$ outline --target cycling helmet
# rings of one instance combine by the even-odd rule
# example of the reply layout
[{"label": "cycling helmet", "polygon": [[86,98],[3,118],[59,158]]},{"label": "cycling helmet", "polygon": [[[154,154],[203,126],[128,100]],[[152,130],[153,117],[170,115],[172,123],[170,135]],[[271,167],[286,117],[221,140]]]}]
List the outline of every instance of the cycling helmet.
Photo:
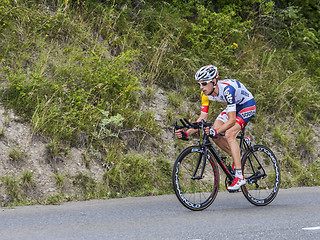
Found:
[{"label": "cycling helmet", "polygon": [[195,80],[197,81],[204,80],[206,81],[211,80],[215,78],[218,78],[218,71],[216,66],[211,65],[207,65],[207,66],[202,67],[196,72],[195,76]]}]

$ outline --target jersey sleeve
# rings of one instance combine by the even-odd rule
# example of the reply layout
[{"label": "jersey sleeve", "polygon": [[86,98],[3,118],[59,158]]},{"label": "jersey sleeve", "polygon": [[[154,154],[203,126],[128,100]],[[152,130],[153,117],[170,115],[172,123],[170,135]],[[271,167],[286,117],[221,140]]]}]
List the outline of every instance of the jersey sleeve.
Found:
[{"label": "jersey sleeve", "polygon": [[227,103],[227,113],[230,112],[236,111],[236,107],[235,94],[235,88],[230,85],[228,85],[228,86],[224,88],[223,93],[225,99]]},{"label": "jersey sleeve", "polygon": [[210,103],[208,96],[207,96],[201,92],[201,103],[202,107],[201,108],[201,112],[206,113],[207,115],[209,108],[209,101]]}]

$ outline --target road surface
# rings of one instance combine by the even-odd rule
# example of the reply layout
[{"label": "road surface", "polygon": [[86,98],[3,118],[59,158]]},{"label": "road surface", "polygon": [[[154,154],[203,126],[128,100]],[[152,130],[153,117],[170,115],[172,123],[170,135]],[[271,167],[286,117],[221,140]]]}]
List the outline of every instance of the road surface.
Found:
[{"label": "road surface", "polygon": [[174,195],[103,200],[64,203],[60,205],[42,206],[32,206],[9,208],[0,208],[0,240],[18,239],[29,240],[55,240],[59,239],[66,240],[84,240],[139,239],[146,240],[150,239],[191,240],[199,239],[203,240],[210,239],[278,239],[320,239],[320,187],[312,187],[310,188],[302,188],[280,189],[276,198],[270,205],[263,207],[257,207],[249,203],[241,193],[219,192],[215,201],[208,209],[198,212],[191,211],[183,207]]}]

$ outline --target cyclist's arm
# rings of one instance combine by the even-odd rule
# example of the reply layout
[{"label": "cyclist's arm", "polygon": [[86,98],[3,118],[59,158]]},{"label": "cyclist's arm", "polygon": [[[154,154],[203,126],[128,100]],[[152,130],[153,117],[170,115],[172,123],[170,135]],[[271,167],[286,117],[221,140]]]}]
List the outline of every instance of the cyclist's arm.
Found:
[{"label": "cyclist's arm", "polygon": [[[199,118],[198,117],[197,122],[201,122],[202,118],[204,121],[207,121],[207,115],[209,114],[202,112],[201,111]],[[189,128],[187,132],[189,136],[194,134],[198,132],[198,131],[197,129]]]},{"label": "cyclist's arm", "polygon": [[[209,104],[209,100],[207,96],[202,93],[201,94],[201,112],[197,120],[195,121],[200,122],[201,122],[202,118],[205,121],[207,121],[208,115]],[[186,131],[188,136],[198,133],[198,130],[196,129],[191,128]],[[179,129],[181,130],[177,130],[176,133],[177,137],[179,138],[183,137],[182,136],[180,132],[183,130]]]},{"label": "cyclist's arm", "polygon": [[[200,122],[201,122],[202,118],[205,121],[207,121],[208,116],[209,104],[209,100],[208,96],[204,95],[202,91],[201,94],[201,112],[198,119],[195,121]],[[189,134],[187,135],[192,135],[197,133],[199,131],[195,129],[190,128],[192,129],[188,129],[187,133]]]},{"label": "cyclist's arm", "polygon": [[225,99],[227,103],[227,107],[226,109],[228,117],[228,120],[222,125],[218,128],[216,129],[216,133],[222,133],[234,126],[236,122],[236,111],[235,92],[235,88],[229,85],[223,90],[223,94]]}]

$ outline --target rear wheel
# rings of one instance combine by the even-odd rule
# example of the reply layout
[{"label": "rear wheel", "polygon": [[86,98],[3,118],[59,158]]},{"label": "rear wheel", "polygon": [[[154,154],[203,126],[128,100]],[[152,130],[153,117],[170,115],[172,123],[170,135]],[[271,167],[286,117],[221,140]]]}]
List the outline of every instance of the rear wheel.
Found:
[{"label": "rear wheel", "polygon": [[[182,205],[189,209],[197,211],[202,210],[210,206],[214,200],[218,192],[219,182],[219,173],[215,163],[212,157],[208,151],[208,153],[206,162],[204,159],[204,151],[198,146],[192,147],[192,146],[183,150],[179,155],[175,162],[172,175],[173,187],[176,195]],[[204,171],[202,177],[201,174],[202,171],[204,162],[205,162]]]},{"label": "rear wheel", "polygon": [[253,146],[245,152],[242,158],[242,166],[243,174],[247,182],[244,186],[241,187],[243,193],[247,200],[253,204],[257,206],[264,206],[272,202],[276,196],[279,190],[280,184],[280,171],[279,164],[273,152],[268,148],[262,145]]}]

